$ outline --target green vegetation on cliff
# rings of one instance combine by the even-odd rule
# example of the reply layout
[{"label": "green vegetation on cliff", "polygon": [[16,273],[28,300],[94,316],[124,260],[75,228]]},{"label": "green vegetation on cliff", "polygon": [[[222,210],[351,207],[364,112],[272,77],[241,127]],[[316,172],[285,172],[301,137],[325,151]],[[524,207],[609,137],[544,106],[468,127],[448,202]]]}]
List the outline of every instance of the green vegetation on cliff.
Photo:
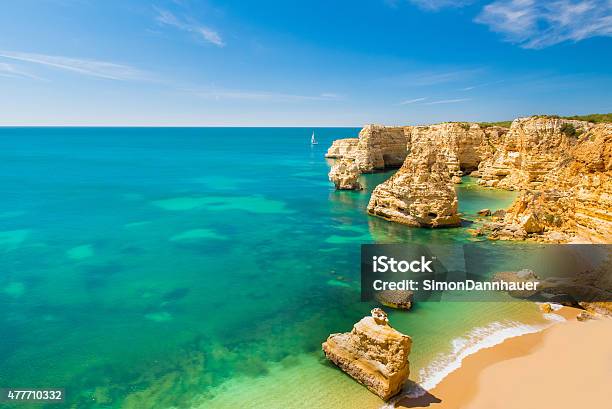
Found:
[{"label": "green vegetation on cliff", "polygon": [[[557,118],[586,121],[594,123],[612,122],[612,113],[606,113],[604,114],[596,114],[578,115],[570,116],[548,115],[537,115],[535,116],[546,118]],[[512,121],[501,121],[497,122],[479,122],[478,124],[483,128],[487,127],[496,126],[510,128]]]},{"label": "green vegetation on cliff", "polygon": [[562,117],[562,118],[567,119],[580,120],[587,121],[595,123],[608,122],[612,122],[612,113],[607,113],[603,114],[597,114],[579,115]]},{"label": "green vegetation on cliff", "polygon": [[483,128],[489,127],[496,126],[507,128],[510,128],[512,121],[500,121],[498,122],[479,122],[480,127]]}]

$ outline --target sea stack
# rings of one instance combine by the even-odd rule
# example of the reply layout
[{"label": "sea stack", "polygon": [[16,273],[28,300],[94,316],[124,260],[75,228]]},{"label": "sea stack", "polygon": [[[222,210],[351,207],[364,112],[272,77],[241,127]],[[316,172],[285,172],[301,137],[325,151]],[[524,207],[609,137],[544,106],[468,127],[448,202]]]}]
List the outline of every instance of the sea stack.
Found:
[{"label": "sea stack", "polygon": [[355,324],[351,332],[331,334],[322,345],[323,350],[327,358],[349,375],[385,401],[399,393],[409,374],[409,367],[408,356],[410,352],[412,341],[410,337],[401,333],[390,326],[388,322],[387,314],[381,308],[374,308],[371,312],[371,316],[365,317]]},{"label": "sea stack", "polygon": [[398,172],[385,182],[376,187],[373,192],[367,208],[368,213],[392,221],[412,226],[423,227],[437,227],[460,226],[460,219],[458,212],[458,199],[448,169],[445,156],[440,153],[436,146],[423,145],[419,148],[413,150]]},{"label": "sea stack", "polygon": [[358,181],[360,174],[358,167],[352,159],[343,158],[336,162],[331,169],[329,175],[329,180],[333,182],[337,190],[360,190],[361,186]]}]

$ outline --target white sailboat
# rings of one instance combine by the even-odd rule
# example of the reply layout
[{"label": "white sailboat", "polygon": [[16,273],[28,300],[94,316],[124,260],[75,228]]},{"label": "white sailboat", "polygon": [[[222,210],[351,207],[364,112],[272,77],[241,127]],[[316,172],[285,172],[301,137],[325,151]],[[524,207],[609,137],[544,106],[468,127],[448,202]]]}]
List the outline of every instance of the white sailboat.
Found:
[{"label": "white sailboat", "polygon": [[314,130],[311,137],[311,145],[315,145],[318,144],[317,139],[316,141]]}]

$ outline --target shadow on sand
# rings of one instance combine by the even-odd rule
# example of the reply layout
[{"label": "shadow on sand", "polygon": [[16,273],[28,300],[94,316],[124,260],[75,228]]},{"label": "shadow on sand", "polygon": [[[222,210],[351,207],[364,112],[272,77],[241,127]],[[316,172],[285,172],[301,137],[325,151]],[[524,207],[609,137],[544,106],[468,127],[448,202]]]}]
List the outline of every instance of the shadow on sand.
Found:
[{"label": "shadow on sand", "polygon": [[394,399],[394,408],[425,408],[433,404],[441,403],[441,400],[424,389],[419,385],[409,380],[405,385],[404,388],[406,394],[400,395]]}]

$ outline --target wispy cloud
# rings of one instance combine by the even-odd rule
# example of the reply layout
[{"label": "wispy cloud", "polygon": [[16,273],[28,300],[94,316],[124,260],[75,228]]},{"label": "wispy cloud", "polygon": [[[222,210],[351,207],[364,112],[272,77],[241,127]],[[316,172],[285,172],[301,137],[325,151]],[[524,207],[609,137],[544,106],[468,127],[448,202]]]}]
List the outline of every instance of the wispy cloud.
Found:
[{"label": "wispy cloud", "polygon": [[476,0],[407,0],[411,3],[417,6],[422,9],[430,11],[437,11],[443,8],[457,8],[466,6],[474,2]]},{"label": "wispy cloud", "polygon": [[464,87],[465,88],[460,88],[459,91],[470,91],[474,89],[485,87],[496,84],[505,82],[505,80],[500,80],[496,81],[490,82]]},{"label": "wispy cloud", "polygon": [[305,95],[284,93],[261,91],[227,90],[185,90],[199,97],[221,100],[221,99],[244,100],[258,101],[279,102],[313,101],[332,101],[341,99],[341,97],[336,94],[328,93],[322,93],[318,95]]},{"label": "wispy cloud", "polygon": [[523,48],[540,49],[567,41],[578,41],[597,36],[612,36],[612,0],[565,0],[547,1],[525,0],[498,0],[484,7],[475,21],[487,25],[492,31],[501,33],[506,41],[518,44]]},{"label": "wispy cloud", "polygon": [[191,19],[181,19],[171,12],[167,10],[160,9],[156,9],[157,13],[156,19],[160,24],[174,27],[184,31],[194,33],[206,41],[218,47],[223,47],[226,45],[220,34],[215,30],[198,22]]},{"label": "wispy cloud", "polygon": [[429,105],[446,104],[448,104],[464,102],[472,100],[468,98],[461,98],[457,99],[449,99],[434,101],[423,104],[425,105]]},{"label": "wispy cloud", "polygon": [[150,74],[130,66],[110,62],[50,55],[7,51],[0,51],[0,57],[8,59],[30,63],[72,72],[88,76],[121,81],[150,79]]},{"label": "wispy cloud", "polygon": [[43,80],[43,79],[20,68],[15,66],[16,65],[0,62],[0,76],[4,77],[13,78],[26,78],[30,79]]},{"label": "wispy cloud", "polygon": [[398,105],[403,105],[412,104],[423,101],[427,99],[427,97],[421,97],[423,98],[418,98],[401,101]]},{"label": "wispy cloud", "polygon": [[436,68],[425,71],[416,71],[382,78],[376,81],[386,84],[397,86],[414,86],[423,87],[468,80],[469,79],[483,72],[484,68],[461,69],[441,70]]}]

